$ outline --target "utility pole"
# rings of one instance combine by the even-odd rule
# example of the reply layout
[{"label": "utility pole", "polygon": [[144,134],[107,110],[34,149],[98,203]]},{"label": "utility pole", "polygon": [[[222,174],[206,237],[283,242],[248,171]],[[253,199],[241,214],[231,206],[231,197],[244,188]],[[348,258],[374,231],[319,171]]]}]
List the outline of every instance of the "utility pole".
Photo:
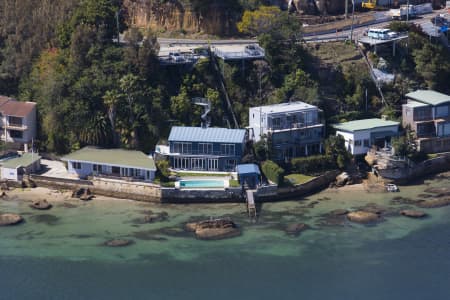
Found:
[{"label": "utility pole", "polygon": [[349,18],[348,17],[348,0],[345,0],[345,19]]},{"label": "utility pole", "polygon": [[117,35],[117,39],[119,45],[120,43],[120,35],[119,20],[119,11],[116,11],[115,15],[116,19]]},{"label": "utility pole", "polygon": [[353,34],[354,18],[355,3],[354,1],[356,0],[352,0],[352,21],[351,26],[350,41],[353,41]]},{"label": "utility pole", "polygon": [[[407,0],[407,9],[406,20],[408,23],[409,19],[409,0]],[[401,15],[401,6],[400,8],[400,17]]]}]

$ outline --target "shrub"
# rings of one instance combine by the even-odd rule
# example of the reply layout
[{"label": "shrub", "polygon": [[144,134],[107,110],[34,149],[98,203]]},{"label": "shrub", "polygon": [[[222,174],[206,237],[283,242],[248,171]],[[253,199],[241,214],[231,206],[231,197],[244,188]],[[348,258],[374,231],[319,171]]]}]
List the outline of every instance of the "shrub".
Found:
[{"label": "shrub", "polygon": [[271,181],[277,184],[281,184],[283,182],[284,174],[284,169],[283,169],[274,162],[269,160],[262,162],[262,170],[265,176]]},{"label": "shrub", "polygon": [[335,161],[332,155],[317,155],[315,156],[303,157],[299,158],[295,158],[291,160],[292,167],[292,171],[296,173],[306,174],[308,175],[312,174],[312,175],[328,170],[335,169],[337,166]]},{"label": "shrub", "polygon": [[162,181],[168,181],[168,179],[170,175],[169,166],[169,162],[166,160],[161,160],[156,162],[156,165]]}]

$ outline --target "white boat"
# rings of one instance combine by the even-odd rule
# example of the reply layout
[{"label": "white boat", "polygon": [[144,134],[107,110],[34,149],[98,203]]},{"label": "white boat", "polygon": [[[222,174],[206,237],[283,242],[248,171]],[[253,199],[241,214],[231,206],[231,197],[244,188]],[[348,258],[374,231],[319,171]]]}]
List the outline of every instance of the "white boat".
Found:
[{"label": "white boat", "polygon": [[386,186],[386,190],[389,192],[399,192],[399,188],[394,184],[387,184]]}]

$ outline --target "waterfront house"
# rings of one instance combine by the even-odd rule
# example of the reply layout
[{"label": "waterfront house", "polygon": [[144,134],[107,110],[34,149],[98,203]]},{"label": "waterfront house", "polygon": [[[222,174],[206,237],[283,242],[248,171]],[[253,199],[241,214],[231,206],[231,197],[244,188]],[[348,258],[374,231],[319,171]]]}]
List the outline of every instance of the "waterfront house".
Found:
[{"label": "waterfront house", "polygon": [[40,170],[41,164],[40,166],[41,157],[36,153],[23,153],[22,155],[18,156],[5,160],[1,162],[1,178],[9,180],[20,181],[23,179],[23,175],[26,175],[34,173]]},{"label": "waterfront house", "polygon": [[142,151],[137,151],[121,149],[104,149],[92,147],[85,147],[65,156],[61,159],[67,162],[67,168],[69,173],[75,175],[80,178],[85,178],[89,176],[94,176],[112,178],[127,180],[132,180],[151,181],[155,178],[156,168],[152,157],[145,155]]},{"label": "waterfront house", "polygon": [[322,153],[324,130],[324,125],[320,122],[319,115],[319,109],[315,106],[299,101],[249,108],[249,118],[250,138],[257,142],[265,137],[270,137],[271,141],[273,155],[275,160],[288,160],[294,157],[307,156]]},{"label": "waterfront house", "polygon": [[183,127],[173,126],[168,139],[169,146],[158,145],[155,152],[169,158],[171,168],[177,170],[210,171],[234,171],[237,164],[239,163],[244,152],[246,137],[246,130],[242,129],[234,129],[207,127]]},{"label": "waterfront house", "polygon": [[336,130],[336,135],[340,135],[344,138],[346,147],[351,154],[356,155],[366,154],[369,149],[373,146],[384,148],[390,146],[391,138],[399,136],[399,122],[386,120],[377,118],[372,118],[341,123],[333,125]]},{"label": "waterfront house", "polygon": [[7,142],[13,142],[23,144],[30,143],[36,135],[36,103],[30,102],[21,102],[9,97],[0,96],[0,140]]},{"label": "waterfront house", "polygon": [[403,127],[408,127],[415,133],[417,149],[426,153],[443,152],[450,151],[450,96],[445,94],[430,90],[419,90],[406,94],[407,103],[402,105]]}]

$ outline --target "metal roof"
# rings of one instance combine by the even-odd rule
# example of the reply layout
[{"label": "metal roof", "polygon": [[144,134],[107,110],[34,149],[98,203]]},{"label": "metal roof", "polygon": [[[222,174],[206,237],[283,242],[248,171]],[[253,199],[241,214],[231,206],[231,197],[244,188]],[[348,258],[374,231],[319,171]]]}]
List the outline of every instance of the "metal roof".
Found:
[{"label": "metal roof", "polygon": [[299,101],[295,101],[297,102],[291,102],[269,105],[257,107],[254,107],[250,108],[253,110],[257,109],[264,113],[279,113],[292,112],[296,111],[312,109],[318,107]]},{"label": "metal roof", "polygon": [[258,165],[254,164],[238,164],[236,168],[238,174],[255,174],[255,173],[259,175],[261,174],[259,169]]},{"label": "metal roof", "polygon": [[381,127],[392,126],[397,126],[400,124],[399,122],[380,119],[376,118],[375,118],[370,119],[357,120],[353,121],[347,122],[331,125],[338,130],[351,132],[363,130],[367,130]]},{"label": "metal roof", "polygon": [[408,100],[407,104],[404,105],[412,108],[419,107],[423,107],[428,106],[428,104],[415,101],[411,100]]},{"label": "metal roof", "polygon": [[69,154],[60,159],[64,161],[70,161],[85,162],[97,164],[105,164],[115,166],[153,170],[156,170],[155,164],[152,158],[139,151],[120,149],[104,149],[92,147],[84,147],[84,148]]},{"label": "metal roof", "polygon": [[246,130],[244,129],[236,129],[218,128],[210,127],[206,128],[198,127],[182,127],[174,126],[171,130],[168,140],[171,141],[194,142],[226,143],[243,143],[244,141]]},{"label": "metal roof", "polygon": [[410,98],[420,102],[435,106],[438,105],[443,104],[447,102],[450,102],[450,96],[445,94],[430,90],[417,90],[417,91],[406,94],[406,98]]},{"label": "metal roof", "polygon": [[7,160],[2,163],[2,168],[16,169],[20,167],[27,167],[31,165],[40,159],[41,159],[41,155],[40,157],[37,153],[25,153],[18,157],[12,158]]}]

